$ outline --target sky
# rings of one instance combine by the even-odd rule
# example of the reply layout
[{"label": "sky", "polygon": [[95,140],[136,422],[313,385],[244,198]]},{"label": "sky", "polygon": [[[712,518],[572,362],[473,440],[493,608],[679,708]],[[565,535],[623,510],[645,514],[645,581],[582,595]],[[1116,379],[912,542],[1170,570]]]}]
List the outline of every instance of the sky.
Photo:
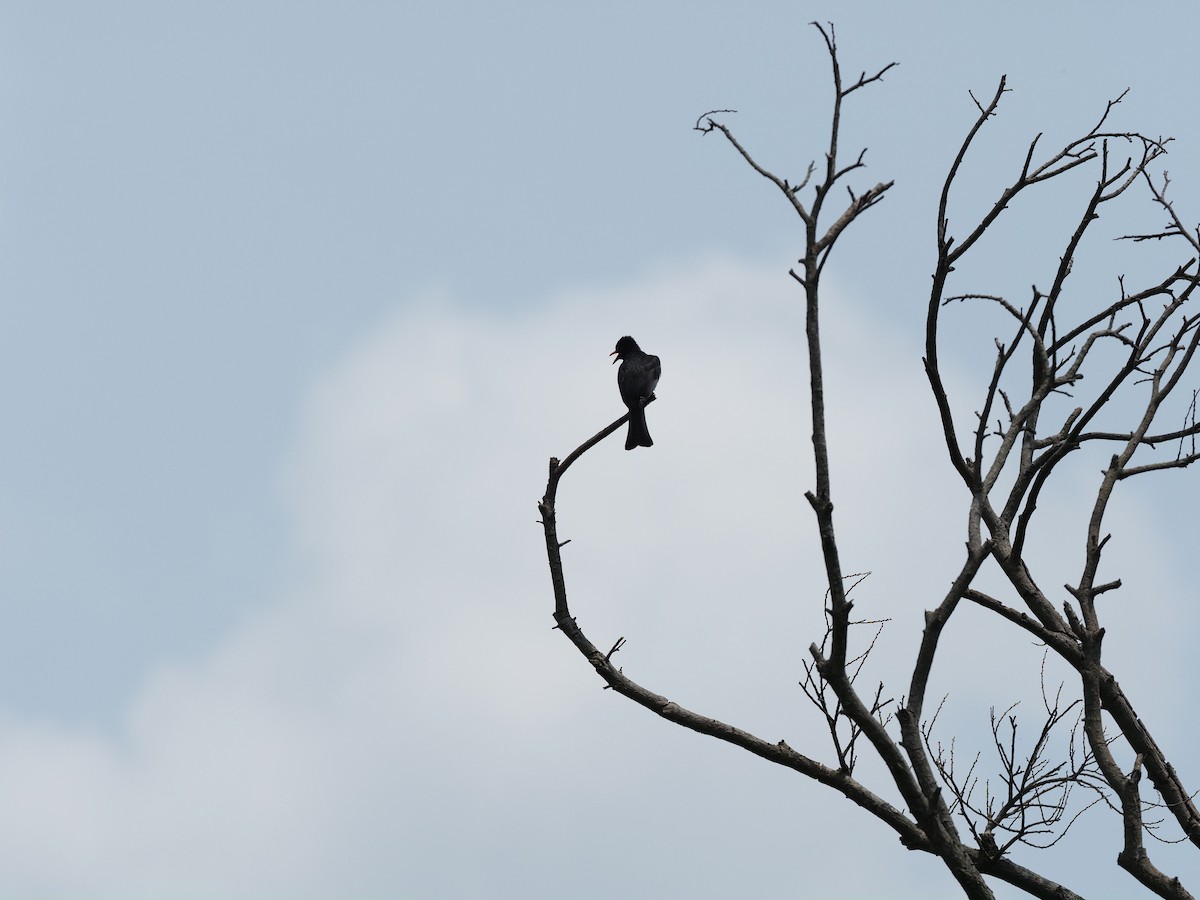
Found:
[{"label": "sky", "polygon": [[[801,228],[785,202],[718,137],[693,131],[697,116],[716,108],[763,164],[794,180],[823,152],[831,88],[825,48],[808,22],[833,20],[847,74],[900,64],[845,110],[845,147],[869,147],[860,185],[896,179],[886,199],[842,239],[827,271],[825,308],[834,488],[846,568],[866,573],[857,611],[889,620],[870,669],[901,694],[922,622],[959,565],[967,506],[945,458],[920,361],[938,187],[975,110],[1006,73],[1011,91],[965,171],[951,222],[967,221],[1013,177],[1034,134],[1052,143],[1087,129],[1125,88],[1118,125],[1175,138],[1166,166],[1185,222],[1200,219],[1200,137],[1191,97],[1198,12],[1181,4],[1154,16],[1117,3],[777,2],[750,3],[6,2],[0,6],[0,618],[0,895],[45,898],[499,898],[954,897],[954,885],[939,863],[905,851],[889,831],[820,787],[723,744],[680,730],[613,694],[557,631],[537,509],[548,465],[623,413],[607,353],[626,332],[663,359],[664,376],[648,417],[655,447],[627,454],[612,437],[574,466],[558,494],[572,611],[598,646],[627,638],[619,659],[630,677],[684,705],[830,762],[830,747],[796,683],[822,626],[820,557],[804,491],[811,488],[802,310],[791,278]],[[1196,727],[1171,701],[1193,680],[1192,471],[1147,480],[1119,496],[1108,565],[1127,585],[1111,602],[1106,652],[1184,779],[1200,780]],[[1040,649],[976,611],[962,611],[930,696],[947,694],[946,727],[986,750],[987,711],[1020,700],[1036,712]],[[1016,209],[970,273],[982,286],[1019,296],[1046,275],[1070,193]],[[1054,851],[1016,855],[1088,897],[1129,897],[1129,881],[1114,865],[1119,824],[1095,809]],[[1082,557],[1080,530],[1101,462],[1067,471],[1037,548],[1052,585],[1070,579]],[[965,412],[990,362],[994,320],[956,312],[946,370]],[[1156,846],[1164,869],[1200,885],[1195,856]],[[1110,229],[1157,222],[1152,210],[1131,202]],[[1097,267],[1128,262],[1129,244],[1094,249]],[[889,797],[879,773],[864,762],[863,779]],[[1111,291],[1111,272],[1085,284]]]}]

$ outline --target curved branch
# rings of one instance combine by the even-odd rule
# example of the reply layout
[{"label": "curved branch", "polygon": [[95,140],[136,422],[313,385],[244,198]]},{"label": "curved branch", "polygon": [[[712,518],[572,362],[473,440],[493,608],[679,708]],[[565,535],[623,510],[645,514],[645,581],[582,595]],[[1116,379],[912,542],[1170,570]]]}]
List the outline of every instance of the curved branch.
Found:
[{"label": "curved branch", "polygon": [[604,653],[586,636],[569,609],[561,551],[563,544],[558,538],[555,500],[559,483],[571,463],[620,427],[627,417],[622,417],[576,448],[561,465],[555,457],[550,460],[546,491],[539,504],[555,601],[554,617],[557,628],[561,630],[613,690],[678,725],[738,746],[770,762],[792,769],[833,788],[890,826],[910,848],[929,850],[930,843],[922,830],[902,812],[869,790],[845,772],[825,765],[794,750],[783,741],[772,743],[719,720],[694,712],[642,686],[624,674],[611,660],[612,652]]}]

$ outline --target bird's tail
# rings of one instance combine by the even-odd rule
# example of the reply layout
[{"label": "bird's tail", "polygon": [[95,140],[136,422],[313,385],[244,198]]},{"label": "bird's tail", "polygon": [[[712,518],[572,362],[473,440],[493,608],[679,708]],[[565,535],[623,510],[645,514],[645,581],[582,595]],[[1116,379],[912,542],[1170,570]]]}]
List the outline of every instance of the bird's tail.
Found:
[{"label": "bird's tail", "polygon": [[647,447],[653,446],[653,441],[649,434],[646,422],[644,406],[637,403],[630,411],[628,428],[625,449],[630,450],[638,446]]}]

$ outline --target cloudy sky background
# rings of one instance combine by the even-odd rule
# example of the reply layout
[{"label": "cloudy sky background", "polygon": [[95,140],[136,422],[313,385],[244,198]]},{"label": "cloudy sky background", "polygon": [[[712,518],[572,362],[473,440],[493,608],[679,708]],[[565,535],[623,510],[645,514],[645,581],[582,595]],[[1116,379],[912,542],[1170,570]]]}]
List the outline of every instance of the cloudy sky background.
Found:
[{"label": "cloudy sky background", "polygon": [[[872,671],[902,693],[920,624],[958,565],[966,507],[939,449],[920,359],[937,186],[974,112],[967,90],[989,97],[1004,72],[1012,88],[960,192],[962,221],[1012,177],[1033,134],[1060,141],[1093,124],[1107,100],[1132,87],[1116,125],[1177,137],[1168,165],[1185,221],[1200,218],[1200,135],[1193,109],[1195,11],[1132,18],[1121,3],[1010,4],[992,14],[949,3],[570,4],[0,3],[0,278],[0,895],[32,897],[510,897],[953,896],[945,871],[824,790],[733,749],[676,729],[607,691],[551,623],[552,600],[535,509],[547,465],[621,413],[607,352],[625,332],[665,359],[651,451],[626,454],[614,438],[572,469],[558,497],[573,611],[598,645],[626,636],[625,672],[681,703],[829,761],[820,726],[796,686],[809,642],[820,637],[822,579],[805,489],[811,488],[801,310],[787,270],[797,250],[798,220],[719,138],[690,131],[698,114],[719,107],[762,163],[794,179],[825,145],[829,62],[809,20],[835,19],[846,72],[901,65],[847,109],[846,148],[871,147],[862,185],[895,178],[896,188],[841,244],[828,272],[826,310],[834,481],[846,568],[874,573],[859,590],[859,612],[891,619]],[[1107,653],[1185,779],[1200,780],[1196,727],[1171,704],[1194,678],[1191,472],[1129,487],[1106,567],[1128,585],[1111,603]],[[970,609],[956,619],[931,697],[952,691],[946,720],[978,746],[989,706],[1036,698],[1039,650]],[[1046,198],[980,254],[979,284],[1023,300],[1031,282],[1048,283],[1063,202]],[[1126,896],[1114,823],[1097,814],[1051,854],[1018,854],[1089,897]],[[1045,584],[1070,580],[1082,559],[1081,524],[1100,463],[1072,467],[1045,513]],[[958,311],[963,347],[947,359],[952,384],[970,398],[995,322]],[[1162,856],[1163,866],[1196,885],[1200,868],[1187,852]],[[1155,224],[1152,212],[1130,203],[1130,222]],[[1084,284],[1109,292],[1112,271]],[[1095,258],[1129,252],[1100,242]]]}]

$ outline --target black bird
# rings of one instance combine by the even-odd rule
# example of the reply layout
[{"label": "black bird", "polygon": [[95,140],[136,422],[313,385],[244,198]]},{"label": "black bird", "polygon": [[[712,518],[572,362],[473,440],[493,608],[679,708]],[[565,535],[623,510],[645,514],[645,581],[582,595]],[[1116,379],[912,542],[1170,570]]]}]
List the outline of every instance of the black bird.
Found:
[{"label": "black bird", "polygon": [[618,341],[615,349],[610,355],[616,357],[612,362],[622,361],[617,378],[621,398],[629,410],[629,424],[625,449],[630,450],[638,446],[649,447],[653,445],[646,423],[644,405],[651,398],[661,375],[661,365],[658,357],[643,352],[631,336],[623,336]]}]

